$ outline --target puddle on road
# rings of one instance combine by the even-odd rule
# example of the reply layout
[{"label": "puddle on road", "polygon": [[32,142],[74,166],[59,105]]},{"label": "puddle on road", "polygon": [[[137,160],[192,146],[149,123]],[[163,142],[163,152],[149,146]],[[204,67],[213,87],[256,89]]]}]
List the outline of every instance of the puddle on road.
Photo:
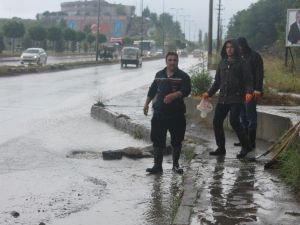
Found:
[{"label": "puddle on road", "polygon": [[[299,202],[298,204],[294,197],[286,187],[278,182],[275,173],[263,170],[263,165],[259,165],[255,163],[247,163],[236,160],[221,157],[215,160],[211,159],[201,161],[207,165],[201,170],[199,175],[200,180],[198,184],[200,192],[200,197],[196,205],[191,221],[191,225],[222,224],[222,225],[245,224],[256,224],[260,225],[267,224],[276,224],[287,225],[300,223],[300,219],[299,215],[300,211]],[[205,181],[200,178],[201,177],[211,177]]]}]

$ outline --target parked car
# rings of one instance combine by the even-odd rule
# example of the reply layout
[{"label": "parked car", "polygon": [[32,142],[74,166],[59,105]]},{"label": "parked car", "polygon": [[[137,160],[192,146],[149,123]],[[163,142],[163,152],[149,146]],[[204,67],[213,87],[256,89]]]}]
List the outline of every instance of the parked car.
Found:
[{"label": "parked car", "polygon": [[181,49],[183,50],[178,50],[177,52],[180,57],[188,57],[188,51],[185,49]]},{"label": "parked car", "polygon": [[135,47],[124,47],[121,52],[121,67],[127,67],[128,64],[131,64],[136,65],[137,69],[139,66],[142,67],[142,56],[140,54],[140,49]]},{"label": "parked car", "polygon": [[35,63],[41,65],[43,65],[47,63],[47,54],[44,49],[40,48],[28,48],[22,53],[20,59],[21,57],[21,64],[28,63],[30,64]]},{"label": "parked car", "polygon": [[201,52],[203,52],[199,49],[194,49],[192,55],[193,53],[193,57],[198,57],[198,59],[201,55]]}]

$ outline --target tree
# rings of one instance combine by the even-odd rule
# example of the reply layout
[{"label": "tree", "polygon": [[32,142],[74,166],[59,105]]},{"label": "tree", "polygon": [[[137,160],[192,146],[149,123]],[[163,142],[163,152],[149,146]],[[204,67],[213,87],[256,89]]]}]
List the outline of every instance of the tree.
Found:
[{"label": "tree", "polygon": [[89,45],[88,48],[91,49],[91,45],[94,41],[95,43],[96,37],[92,34],[91,33],[87,35],[87,38],[86,38]]},{"label": "tree", "polygon": [[3,52],[5,45],[4,47],[3,35],[4,34],[0,33],[0,53],[2,53],[2,50]]},{"label": "tree", "polygon": [[99,34],[98,43],[103,43],[107,42],[107,37],[103,34]]},{"label": "tree", "polygon": [[48,30],[47,35],[47,39],[52,42],[52,47],[56,49],[56,42],[60,41],[61,39],[62,41],[62,30],[60,28],[56,27],[50,27]]},{"label": "tree", "polygon": [[79,49],[78,49],[80,53],[80,49],[81,43],[86,37],[86,33],[85,33],[81,31],[77,31],[76,34],[76,40],[78,43]]},{"label": "tree", "polygon": [[47,30],[43,27],[39,25],[31,27],[30,27],[28,31],[29,35],[30,38],[34,41],[40,42],[39,43],[39,47],[42,41],[46,40],[47,36]]},{"label": "tree", "polygon": [[12,39],[12,52],[14,56],[15,50],[15,40],[16,38],[20,38],[24,36],[25,32],[25,27],[23,23],[19,21],[14,20],[10,20],[3,25],[3,29],[4,35],[5,36]]},{"label": "tree", "polygon": [[[71,41],[71,46],[73,46],[72,48],[72,52],[76,50],[74,48],[74,44],[76,41],[76,31],[72,29],[68,28],[64,30],[63,36],[65,41],[67,41],[67,43],[70,43]],[[67,45],[69,49],[69,44],[67,44]]]},{"label": "tree", "polygon": [[266,46],[271,46],[276,40],[286,38],[283,34],[285,31],[286,9],[297,5],[293,5],[296,1],[268,0],[261,0],[256,3],[251,5],[248,9],[240,11],[235,15],[231,19],[228,27],[227,38],[235,38],[239,36],[244,36],[248,41],[251,46],[256,49],[259,49]]},{"label": "tree", "polygon": [[119,4],[116,6],[116,14],[119,16],[126,16],[126,14],[127,16],[126,11],[123,5]]},{"label": "tree", "polygon": [[149,18],[150,16],[150,11],[148,7],[148,5],[143,11],[142,15],[144,16],[142,17]]},{"label": "tree", "polygon": [[199,46],[202,50],[203,46],[203,36],[202,38],[203,34],[202,36],[202,30],[199,30],[199,41],[198,39],[199,43]]}]

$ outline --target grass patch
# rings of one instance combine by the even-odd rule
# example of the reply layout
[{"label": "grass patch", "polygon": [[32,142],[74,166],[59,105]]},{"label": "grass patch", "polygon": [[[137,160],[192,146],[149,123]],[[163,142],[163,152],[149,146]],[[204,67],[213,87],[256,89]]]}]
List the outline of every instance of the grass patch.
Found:
[{"label": "grass patch", "polygon": [[194,158],[196,154],[195,153],[195,148],[189,147],[188,148],[184,148],[182,152],[185,160],[189,163],[190,163],[193,158]]},{"label": "grass patch", "polygon": [[300,71],[292,71],[289,67],[285,67],[283,59],[280,59],[273,56],[264,55],[263,58],[264,62],[265,76],[265,88],[264,88],[266,93],[279,92],[283,92],[300,93]]},{"label": "grass patch", "polygon": [[298,140],[290,146],[287,150],[283,152],[279,159],[280,164],[279,165],[279,170],[280,174],[283,179],[287,184],[288,185],[292,187],[295,192],[299,192],[300,190],[300,141]]}]

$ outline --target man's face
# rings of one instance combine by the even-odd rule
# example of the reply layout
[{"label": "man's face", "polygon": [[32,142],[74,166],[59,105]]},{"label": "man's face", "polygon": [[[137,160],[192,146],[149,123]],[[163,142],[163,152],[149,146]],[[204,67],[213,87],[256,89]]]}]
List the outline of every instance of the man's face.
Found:
[{"label": "man's face", "polygon": [[178,65],[178,57],[175,55],[169,55],[166,60],[167,69],[171,71],[173,71],[177,69]]},{"label": "man's face", "polygon": [[300,23],[300,13],[296,14],[296,22],[299,23]]},{"label": "man's face", "polygon": [[229,43],[226,44],[226,52],[228,57],[232,57],[234,54],[235,48],[234,50],[233,44],[229,42]]}]

